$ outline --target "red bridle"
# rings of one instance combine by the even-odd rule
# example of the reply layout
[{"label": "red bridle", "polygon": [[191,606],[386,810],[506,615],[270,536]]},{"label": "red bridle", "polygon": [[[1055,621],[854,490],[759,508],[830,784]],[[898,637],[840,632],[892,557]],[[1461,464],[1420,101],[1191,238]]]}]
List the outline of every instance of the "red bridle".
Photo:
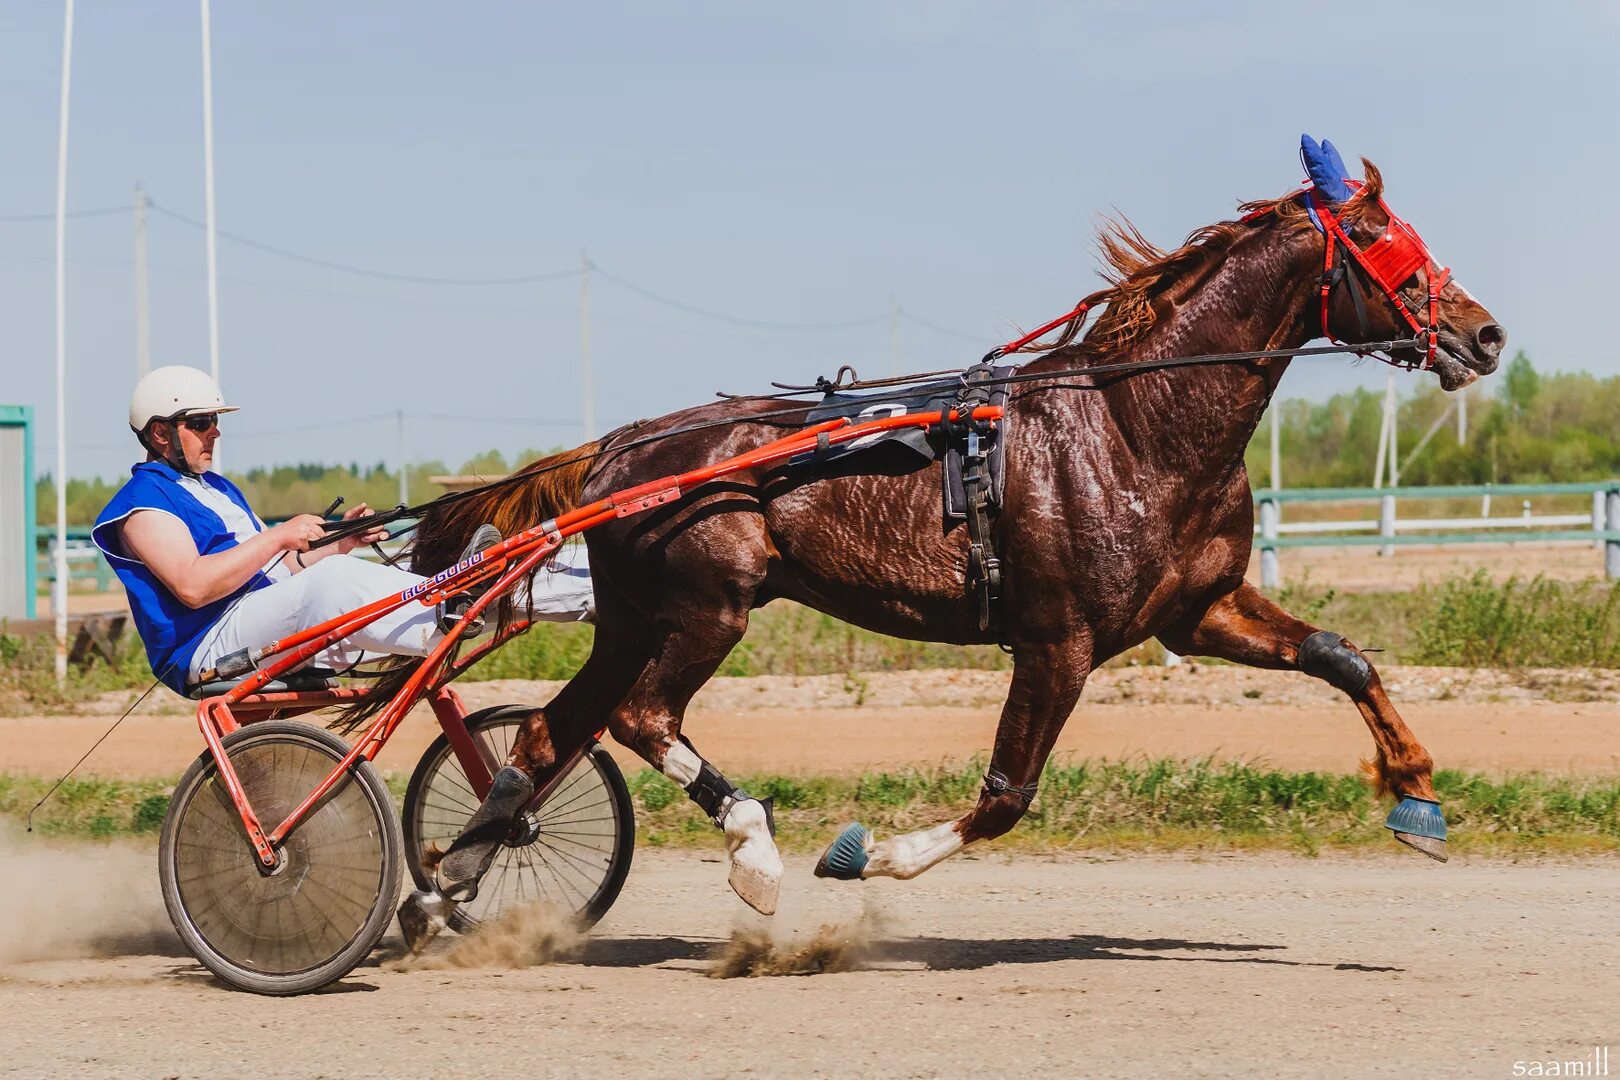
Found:
[{"label": "red bridle", "polygon": [[[1438,264],[1415,229],[1407,222],[1393,214],[1381,198],[1377,203],[1389,219],[1385,231],[1365,249],[1358,246],[1324,197],[1308,186],[1302,193],[1326,237],[1323,274],[1320,286],[1321,325],[1324,336],[1338,344],[1328,325],[1330,296],[1334,285],[1343,275],[1350,287],[1365,338],[1370,333],[1360,295],[1353,276],[1336,268],[1335,251],[1340,245],[1380,289],[1419,339],[1427,335],[1427,351],[1422,363],[1402,362],[1386,357],[1378,357],[1399,367],[1430,369],[1438,351],[1438,299],[1451,270]],[[1428,269],[1428,325],[1420,323],[1399,290],[1419,269]],[[1354,190],[1363,186],[1353,179],[1344,181]]]},{"label": "red bridle", "polygon": [[[1336,251],[1341,245],[1352,259],[1376,284],[1414,332],[1414,342],[1427,337],[1427,349],[1422,362],[1400,361],[1379,354],[1378,359],[1397,367],[1429,370],[1438,352],[1438,296],[1451,275],[1449,267],[1439,266],[1415,228],[1392,212],[1380,197],[1376,202],[1389,219],[1384,233],[1367,248],[1358,246],[1328,202],[1309,183],[1293,195],[1245,215],[1241,220],[1249,223],[1273,213],[1278,205],[1301,197],[1325,236],[1324,267],[1320,285],[1321,328],[1324,338],[1360,356],[1378,354],[1341,341],[1329,329],[1329,310],[1332,288],[1342,279],[1347,283],[1360,324],[1362,341],[1371,344],[1371,332],[1359,285],[1346,268],[1337,264]],[[1015,352],[1050,331],[1084,316],[1092,306],[1088,299],[1065,314],[989,352],[981,362],[987,364]],[[1419,270],[1428,268],[1428,325],[1421,324],[1400,294],[1401,286]],[[1267,355],[1293,355],[1303,350],[1267,350]],[[1353,190],[1361,190],[1362,182],[1348,179],[1344,182]]]}]

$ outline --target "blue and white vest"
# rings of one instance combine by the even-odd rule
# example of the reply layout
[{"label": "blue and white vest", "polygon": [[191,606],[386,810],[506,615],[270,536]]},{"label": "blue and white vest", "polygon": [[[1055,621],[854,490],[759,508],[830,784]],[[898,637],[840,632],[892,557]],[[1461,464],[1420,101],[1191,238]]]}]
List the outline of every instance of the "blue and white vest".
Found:
[{"label": "blue and white vest", "polygon": [[[144,643],[152,672],[175,691],[183,694],[193,654],[211,627],[241,595],[273,583],[262,572],[228,596],[196,609],[183,604],[143,563],[126,555],[118,525],[139,510],[156,510],[172,514],[188,527],[199,555],[210,555],[237,546],[238,540],[222,518],[179,484],[180,474],[162,462],[146,462],[133,466],[130,477],[99,515],[91,535],[124,585],[138,632]],[[225,495],[257,521],[242,494],[228,479],[209,471],[201,476],[202,482]]]}]

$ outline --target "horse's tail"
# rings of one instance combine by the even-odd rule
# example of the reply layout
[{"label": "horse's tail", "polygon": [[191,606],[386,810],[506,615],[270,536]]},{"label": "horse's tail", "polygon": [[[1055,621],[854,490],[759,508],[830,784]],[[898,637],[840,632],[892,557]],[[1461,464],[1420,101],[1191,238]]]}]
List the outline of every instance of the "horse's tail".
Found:
[{"label": "horse's tail", "polygon": [[[601,442],[595,441],[530,463],[516,474],[520,479],[436,505],[430,504],[421,516],[412,537],[410,569],[417,574],[432,575],[456,563],[479,525],[490,522],[506,537],[565,513],[579,504],[592,462],[601,449]],[[352,734],[401,690],[421,662],[416,658],[400,658],[375,679],[370,693],[362,700],[343,709],[328,727],[344,734]],[[510,603],[499,604],[499,624],[504,625],[510,618]]]}]

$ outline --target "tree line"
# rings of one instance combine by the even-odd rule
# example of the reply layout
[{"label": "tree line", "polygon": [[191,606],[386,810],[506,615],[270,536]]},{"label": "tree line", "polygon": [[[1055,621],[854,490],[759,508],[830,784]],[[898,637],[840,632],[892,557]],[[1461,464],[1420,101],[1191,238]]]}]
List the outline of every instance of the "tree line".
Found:
[{"label": "tree line", "polygon": [[[1586,373],[1541,373],[1522,350],[1496,375],[1468,390],[1468,427],[1465,442],[1457,441],[1455,415],[1446,415],[1458,395],[1443,393],[1432,380],[1419,375],[1402,384],[1403,397],[1398,406],[1397,441],[1402,484],[1527,483],[1608,479],[1620,473],[1620,375],[1602,378]],[[1372,484],[1383,406],[1383,394],[1362,388],[1318,403],[1294,398],[1272,405],[1279,411],[1283,481],[1286,487],[1366,486]],[[398,502],[399,474],[380,461],[370,466],[305,463],[228,472],[263,518],[278,518],[319,510],[341,494],[350,507],[364,501],[377,508]],[[498,476],[552,451],[525,450],[509,460],[497,451],[486,451],[452,470],[439,460],[409,466],[407,478],[411,499],[418,502],[441,492],[428,478],[445,473]],[[89,525],[123,480],[70,480],[67,493],[69,521]],[[1269,414],[1248,447],[1246,462],[1256,488],[1269,484]],[[54,505],[54,490],[48,477],[37,484],[39,507]]]}]

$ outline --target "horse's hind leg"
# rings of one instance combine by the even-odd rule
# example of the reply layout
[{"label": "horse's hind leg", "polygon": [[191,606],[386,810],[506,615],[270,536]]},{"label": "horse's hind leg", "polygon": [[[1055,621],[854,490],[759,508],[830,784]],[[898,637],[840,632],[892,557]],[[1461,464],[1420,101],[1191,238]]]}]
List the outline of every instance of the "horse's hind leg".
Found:
[{"label": "horse's hind leg", "polygon": [[1076,705],[1091,667],[1091,640],[1085,634],[1060,643],[1015,647],[1012,685],[999,722],[989,769],[975,807],[959,819],[876,843],[860,824],[848,826],[824,853],[815,870],[817,876],[849,879],[879,877],[912,878],[976,841],[992,839],[1010,830],[1025,815],[1057,736]]},{"label": "horse's hind leg", "polygon": [[433,871],[438,890],[451,900],[464,901],[476,895],[477,885],[517,817],[532,800],[538,779],[584,743],[592,733],[605,727],[610,710],[620,702],[650,661],[653,640],[650,627],[606,588],[599,590],[600,611],[592,651],[582,668],[545,707],[534,710],[524,721],[506,763],[495,774],[490,792]]},{"label": "horse's hind leg", "polygon": [[1391,791],[1401,799],[1386,823],[1401,841],[1438,860],[1446,861],[1445,826],[1432,783],[1433,759],[1408,728],[1385,693],[1377,671],[1362,652],[1341,635],[1323,631],[1291,615],[1246,582],[1176,628],[1160,636],[1168,646],[1183,654],[1212,656],[1256,667],[1300,670],[1345,692],[1358,708],[1372,734],[1376,750],[1373,762],[1364,763],[1380,791]]},{"label": "horse's hind leg", "polygon": [[709,679],[746,630],[748,607],[740,603],[692,605],[689,601],[684,612],[670,613],[670,626],[648,668],[610,718],[610,730],[618,742],[634,750],[685,791],[724,833],[730,866],[728,880],[740,898],[765,915],[775,913],[784,868],[774,842],[774,825],[769,800],[762,802],[727,780],[715,767],[701,757],[680,731],[685,709],[698,688]]}]

